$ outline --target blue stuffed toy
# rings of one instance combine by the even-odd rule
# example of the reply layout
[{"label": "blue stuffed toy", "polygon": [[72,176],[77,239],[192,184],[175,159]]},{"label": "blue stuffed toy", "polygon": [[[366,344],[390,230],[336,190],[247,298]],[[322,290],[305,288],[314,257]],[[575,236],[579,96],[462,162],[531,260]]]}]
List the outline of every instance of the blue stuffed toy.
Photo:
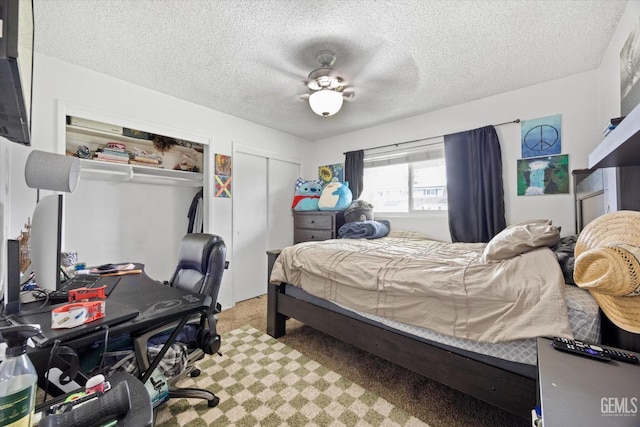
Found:
[{"label": "blue stuffed toy", "polygon": [[311,211],[318,210],[318,202],[323,189],[323,184],[321,180],[313,181],[308,181],[301,178],[297,179],[295,193],[292,205],[292,209],[296,211]]},{"label": "blue stuffed toy", "polygon": [[319,210],[339,211],[343,211],[349,207],[352,201],[352,193],[347,182],[332,181],[325,186],[318,202]]}]

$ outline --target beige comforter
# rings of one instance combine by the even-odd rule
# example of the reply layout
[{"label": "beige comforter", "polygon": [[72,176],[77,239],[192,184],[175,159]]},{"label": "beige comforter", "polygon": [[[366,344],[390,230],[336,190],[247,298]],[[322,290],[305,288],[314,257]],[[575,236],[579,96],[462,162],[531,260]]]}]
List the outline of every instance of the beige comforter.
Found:
[{"label": "beige comforter", "polygon": [[553,252],[545,246],[495,264],[480,264],[479,259],[486,244],[450,243],[432,240],[417,233],[394,232],[388,237],[370,240],[360,239],[343,239],[303,243],[283,249],[274,266],[270,279],[271,283],[284,282],[301,287],[309,293],[351,308],[429,329],[456,337],[488,342],[499,342],[543,336],[557,336],[572,338],[564,296],[563,275]]}]

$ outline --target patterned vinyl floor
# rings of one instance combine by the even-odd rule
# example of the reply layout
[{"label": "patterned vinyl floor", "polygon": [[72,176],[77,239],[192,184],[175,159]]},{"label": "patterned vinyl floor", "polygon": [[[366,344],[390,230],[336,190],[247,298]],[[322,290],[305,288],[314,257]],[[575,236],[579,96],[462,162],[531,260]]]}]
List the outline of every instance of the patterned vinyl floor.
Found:
[{"label": "patterned vinyl floor", "polygon": [[179,386],[205,388],[214,392],[220,399],[220,404],[214,408],[208,408],[206,401],[194,399],[171,399],[158,412],[155,426],[162,427],[239,426],[243,427],[264,426],[429,426],[388,402],[267,335],[250,326],[246,326],[224,334],[222,338],[222,356],[208,356],[197,364],[203,373],[198,377],[184,379]]}]

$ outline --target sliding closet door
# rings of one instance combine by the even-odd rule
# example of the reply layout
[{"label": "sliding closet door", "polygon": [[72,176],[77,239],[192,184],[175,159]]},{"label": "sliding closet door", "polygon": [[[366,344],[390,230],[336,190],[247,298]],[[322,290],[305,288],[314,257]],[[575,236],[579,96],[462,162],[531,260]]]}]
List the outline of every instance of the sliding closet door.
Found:
[{"label": "sliding closet door", "polygon": [[245,147],[243,151],[236,149],[234,155],[233,227],[234,231],[233,254],[233,295],[234,303],[266,294],[267,288],[267,250],[285,247],[293,243],[293,221],[290,209],[295,183],[300,173],[300,162],[278,158],[273,154],[262,152]]},{"label": "sliding closet door", "polygon": [[234,236],[233,253],[233,294],[234,302],[238,302],[264,294],[265,282],[263,274],[260,279],[260,272],[266,271],[266,257],[264,253],[267,243],[267,158],[236,151],[234,158],[234,179],[235,187],[233,197]]},{"label": "sliding closet door", "polygon": [[268,162],[268,174],[269,178],[268,199],[269,212],[268,221],[268,249],[280,249],[293,244],[293,216],[290,209],[294,193],[295,183],[300,176],[300,164],[289,161],[270,158]]}]

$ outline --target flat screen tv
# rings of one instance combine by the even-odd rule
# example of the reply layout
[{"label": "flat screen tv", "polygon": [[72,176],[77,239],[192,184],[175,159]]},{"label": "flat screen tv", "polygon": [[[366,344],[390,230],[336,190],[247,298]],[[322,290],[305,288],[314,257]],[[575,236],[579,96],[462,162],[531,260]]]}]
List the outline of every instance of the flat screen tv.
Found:
[{"label": "flat screen tv", "polygon": [[30,127],[31,105],[33,58],[34,23],[33,18],[33,0],[0,0],[0,136],[14,142],[30,146]]},{"label": "flat screen tv", "polygon": [[34,211],[31,225],[30,248],[31,265],[35,276],[35,282],[39,288],[52,291],[60,289],[60,275],[62,236],[63,196],[59,194],[42,197],[38,202]]}]

